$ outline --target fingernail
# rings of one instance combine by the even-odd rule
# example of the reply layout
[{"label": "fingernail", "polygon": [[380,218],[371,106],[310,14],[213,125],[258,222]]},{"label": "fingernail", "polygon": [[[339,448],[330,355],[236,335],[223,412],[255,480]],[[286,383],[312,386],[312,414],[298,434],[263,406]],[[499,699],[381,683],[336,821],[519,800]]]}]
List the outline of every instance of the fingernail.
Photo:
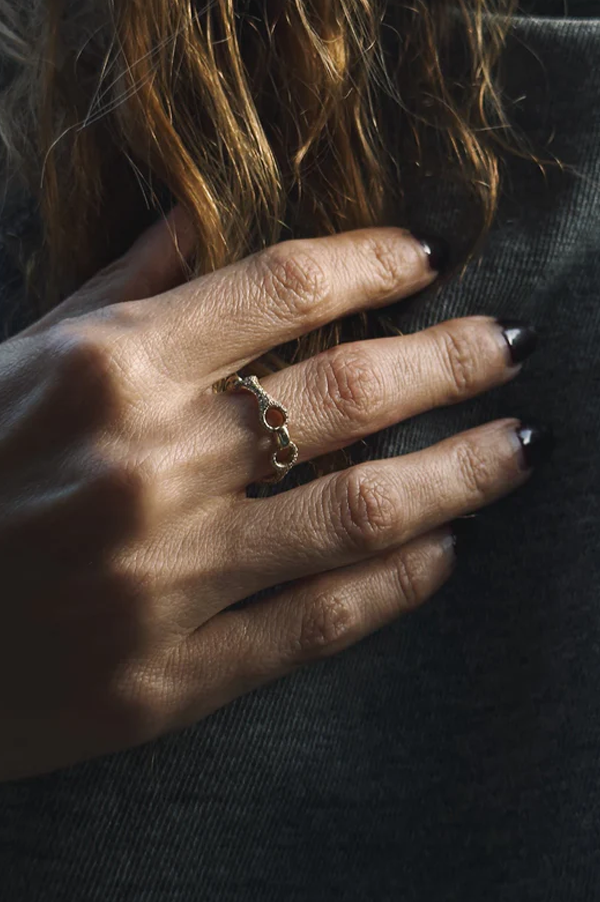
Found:
[{"label": "fingernail", "polygon": [[554,435],[551,428],[543,423],[531,423],[523,424],[515,431],[520,442],[525,463],[526,469],[530,469],[537,466],[550,458],[555,445]]},{"label": "fingernail", "polygon": [[538,335],[534,327],[527,323],[516,320],[506,319],[497,319],[497,323],[501,327],[503,335],[507,343],[513,364],[520,363],[532,354],[536,347],[538,342]]},{"label": "fingernail", "polygon": [[457,560],[455,544],[455,538],[451,526],[448,524],[440,529],[436,540],[445,559],[449,573],[453,572],[457,564]]},{"label": "fingernail", "polygon": [[440,542],[442,549],[449,559],[451,563],[454,563],[456,556],[456,541],[454,533],[450,524],[444,532]]},{"label": "fingernail", "polygon": [[420,243],[428,257],[430,268],[437,273],[442,273],[447,266],[450,258],[449,246],[443,239],[436,237],[415,234],[415,237]]},{"label": "fingernail", "polygon": [[458,518],[451,522],[450,526],[453,542],[455,554],[459,557],[465,549],[468,550],[472,540],[473,534],[477,527],[475,516],[472,515]]}]

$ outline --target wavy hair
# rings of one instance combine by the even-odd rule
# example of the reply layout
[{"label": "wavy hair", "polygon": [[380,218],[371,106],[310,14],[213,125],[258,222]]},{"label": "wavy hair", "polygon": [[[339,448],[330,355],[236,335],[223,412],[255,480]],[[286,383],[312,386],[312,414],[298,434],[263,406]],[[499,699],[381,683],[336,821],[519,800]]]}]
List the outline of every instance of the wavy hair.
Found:
[{"label": "wavy hair", "polygon": [[[206,0],[0,0],[0,53],[5,83],[0,95],[0,152],[7,186],[20,186],[34,198],[42,230],[36,245],[21,248],[19,265],[26,274],[27,296],[40,312],[55,305],[127,246],[167,196],[184,204],[196,228],[198,251],[189,275],[205,273],[288,236],[316,235],[387,222],[401,223],[407,166],[412,180],[427,170],[460,181],[472,207],[473,234],[466,255],[473,253],[494,219],[499,193],[499,149],[507,143],[509,130],[496,75],[516,0]],[[340,339],[336,330],[319,334],[320,347]]]}]

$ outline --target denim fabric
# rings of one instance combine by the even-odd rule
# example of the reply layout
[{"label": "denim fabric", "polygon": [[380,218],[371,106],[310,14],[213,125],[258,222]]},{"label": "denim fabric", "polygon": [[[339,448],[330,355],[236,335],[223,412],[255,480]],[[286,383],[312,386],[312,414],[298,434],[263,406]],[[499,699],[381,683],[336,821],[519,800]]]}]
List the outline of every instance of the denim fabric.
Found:
[{"label": "denim fabric", "polygon": [[[554,425],[558,443],[554,458],[522,490],[478,514],[478,526],[453,578],[432,602],[340,654],[239,699],[192,728],[139,748],[38,778],[0,785],[0,899],[4,902],[356,902],[593,902],[600,899],[600,378],[600,19],[518,18],[508,52],[519,121],[537,145],[553,133],[552,151],[573,168],[541,175],[529,164],[513,158],[498,221],[480,264],[437,296],[393,307],[390,314],[405,332],[449,317],[483,313],[533,320],[541,334],[540,347],[516,382],[460,406],[434,411],[377,435],[367,443],[368,457],[395,455],[428,445],[460,430],[504,415],[540,418]],[[423,222],[434,232],[451,231],[452,206],[438,185],[423,205]]]}]

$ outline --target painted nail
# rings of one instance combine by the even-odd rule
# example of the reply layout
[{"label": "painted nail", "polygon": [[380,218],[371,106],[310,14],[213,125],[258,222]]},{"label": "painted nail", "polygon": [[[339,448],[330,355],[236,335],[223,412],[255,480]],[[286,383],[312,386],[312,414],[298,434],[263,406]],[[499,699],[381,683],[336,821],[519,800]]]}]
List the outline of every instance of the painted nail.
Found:
[{"label": "painted nail", "polygon": [[552,428],[544,424],[531,422],[526,424],[522,424],[516,431],[518,437],[522,447],[523,455],[527,470],[535,467],[549,459],[555,446],[555,440]]},{"label": "painted nail", "polygon": [[430,268],[434,271],[440,273],[444,271],[448,264],[450,258],[449,245],[441,238],[417,234],[415,236],[425,251],[428,256]]},{"label": "painted nail", "polygon": [[453,542],[456,556],[460,556],[466,550],[468,551],[473,535],[477,528],[477,524],[476,517],[472,515],[457,518],[449,524],[452,531]]},{"label": "painted nail", "polygon": [[497,322],[502,329],[503,334],[509,348],[513,364],[519,364],[533,353],[538,343],[538,335],[535,329],[532,325],[517,320],[505,319],[498,319]]}]

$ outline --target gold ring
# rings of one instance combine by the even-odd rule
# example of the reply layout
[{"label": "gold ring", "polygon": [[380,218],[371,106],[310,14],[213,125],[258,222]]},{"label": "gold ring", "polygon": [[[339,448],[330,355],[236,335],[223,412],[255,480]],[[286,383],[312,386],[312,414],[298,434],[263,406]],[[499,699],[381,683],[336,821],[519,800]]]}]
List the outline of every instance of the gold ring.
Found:
[{"label": "gold ring", "polygon": [[274,474],[261,480],[266,483],[275,483],[281,481],[298,460],[299,450],[296,444],[291,440],[287,424],[288,416],[287,409],[281,404],[273,399],[263,388],[257,376],[241,377],[236,372],[225,380],[224,390],[230,392],[247,391],[255,395],[258,403],[259,421],[262,428],[274,437],[276,445],[275,449],[271,455],[271,462]]}]

